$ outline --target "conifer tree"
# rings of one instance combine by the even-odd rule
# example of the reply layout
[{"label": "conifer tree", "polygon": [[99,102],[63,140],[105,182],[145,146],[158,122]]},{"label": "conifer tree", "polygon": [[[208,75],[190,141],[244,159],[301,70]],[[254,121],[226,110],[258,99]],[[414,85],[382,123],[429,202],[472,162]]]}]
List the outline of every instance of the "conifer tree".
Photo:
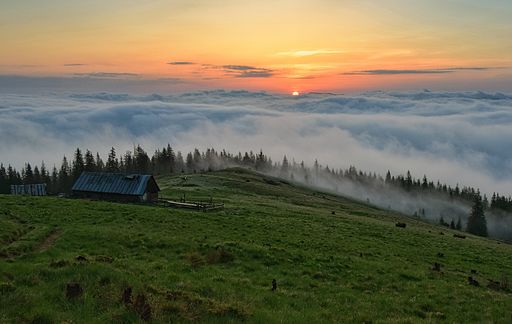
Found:
[{"label": "conifer tree", "polygon": [[84,171],[85,165],[83,157],[81,150],[77,148],[74,154],[74,159],[72,165],[72,176],[73,180],[76,180],[81,174]]},{"label": "conifer tree", "polygon": [[106,171],[111,172],[118,172],[119,170],[119,162],[116,156],[116,152],[114,147],[112,147],[108,155],[107,161],[105,165]]},{"label": "conifer tree", "polygon": [[486,237],[488,235],[487,231],[487,227],[484,210],[482,199],[479,193],[475,198],[474,204],[469,219],[468,217],[467,231],[473,234]]},{"label": "conifer tree", "polygon": [[88,150],[87,149],[85,154],[84,161],[84,171],[93,172],[91,171],[96,171],[96,164],[92,152]]},{"label": "conifer tree", "polygon": [[456,229],[460,231],[461,229],[462,231],[462,227],[460,215],[459,217],[456,225]]}]

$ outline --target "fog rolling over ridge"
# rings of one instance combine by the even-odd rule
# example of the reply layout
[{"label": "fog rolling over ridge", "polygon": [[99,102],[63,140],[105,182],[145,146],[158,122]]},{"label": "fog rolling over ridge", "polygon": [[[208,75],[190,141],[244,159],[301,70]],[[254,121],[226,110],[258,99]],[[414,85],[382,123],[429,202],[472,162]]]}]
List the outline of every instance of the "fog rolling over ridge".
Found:
[{"label": "fog rolling over ridge", "polygon": [[[339,178],[322,169],[318,172],[314,172],[308,169],[303,173],[299,167],[285,175],[278,171],[270,172],[272,176],[283,177],[310,187],[319,189],[353,198],[373,205],[380,208],[402,212],[407,215],[438,224],[441,217],[448,223],[461,221],[462,229],[466,229],[468,218],[471,212],[472,204],[466,201],[450,198],[449,195],[444,195],[437,192],[409,192],[398,187],[385,183],[381,177],[366,182],[352,181],[346,177]],[[512,215],[502,211],[487,209],[486,216],[488,232],[490,237],[512,241]]]},{"label": "fog rolling over ridge", "polygon": [[175,148],[185,151],[195,148],[225,148],[230,151],[263,150],[277,161],[285,154],[312,165],[315,159],[334,168],[352,166],[384,174],[389,169],[394,175],[410,170],[414,177],[428,177],[454,186],[458,183],[477,187],[487,194],[496,191],[507,194],[512,193],[512,96],[499,93],[469,92],[376,92],[357,95],[312,94],[295,97],[257,92],[218,90],[169,95],[136,96],[116,93],[32,95],[0,94],[0,161],[20,168],[27,161],[38,165],[43,159],[50,167],[78,147],[89,148],[104,155],[112,145],[121,150],[131,150],[135,144],[140,144],[150,152],[168,142]]}]

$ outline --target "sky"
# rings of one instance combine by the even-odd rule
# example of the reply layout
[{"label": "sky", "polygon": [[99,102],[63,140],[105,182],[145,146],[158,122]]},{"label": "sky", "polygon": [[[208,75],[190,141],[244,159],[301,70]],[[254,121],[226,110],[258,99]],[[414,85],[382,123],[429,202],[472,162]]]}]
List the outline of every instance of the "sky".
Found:
[{"label": "sky", "polygon": [[353,165],[369,171],[403,173],[409,170],[417,177],[427,176],[443,182],[479,187],[486,192],[512,193],[512,39],[512,0],[272,0],[248,1],[244,0],[102,1],[27,0],[11,1],[0,0],[0,162],[22,168],[25,162],[55,164],[78,147],[104,153],[113,145],[123,152],[140,143],[150,152],[169,143],[179,150],[210,147],[232,151],[263,150],[279,161],[284,154],[310,164],[316,159],[335,168]]},{"label": "sky", "polygon": [[512,26],[512,2],[507,0],[377,0],[277,0],[267,1],[227,0],[217,1],[195,0],[148,1],[120,0],[100,1],[28,0],[12,1],[0,0],[0,38],[2,42],[0,54],[0,87],[7,92],[66,90],[76,92],[98,91],[102,90],[170,93],[210,89],[242,89],[277,93],[306,92],[358,92],[370,90],[411,90],[415,89],[512,91],[512,42],[509,37]]}]

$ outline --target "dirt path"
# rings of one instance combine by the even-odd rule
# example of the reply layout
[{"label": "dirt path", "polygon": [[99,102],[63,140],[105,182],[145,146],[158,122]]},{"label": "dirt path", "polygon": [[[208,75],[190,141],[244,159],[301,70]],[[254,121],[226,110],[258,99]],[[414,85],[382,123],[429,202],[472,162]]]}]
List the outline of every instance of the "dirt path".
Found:
[{"label": "dirt path", "polygon": [[55,229],[39,244],[34,248],[34,252],[42,252],[47,250],[52,247],[55,241],[59,238],[63,231],[59,229]]}]

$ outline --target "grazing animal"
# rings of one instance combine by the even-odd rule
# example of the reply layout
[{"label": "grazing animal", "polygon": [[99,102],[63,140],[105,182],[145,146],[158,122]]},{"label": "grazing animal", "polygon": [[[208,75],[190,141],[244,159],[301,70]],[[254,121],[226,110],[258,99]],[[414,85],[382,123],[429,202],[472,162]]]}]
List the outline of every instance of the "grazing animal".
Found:
[{"label": "grazing animal", "polygon": [[471,269],[471,274],[477,274],[477,270]]},{"label": "grazing animal", "polygon": [[488,283],[487,287],[494,290],[498,291],[502,288],[502,284],[501,286],[500,282],[492,280],[493,279],[488,279]]},{"label": "grazing animal", "polygon": [[477,287],[480,286],[479,282],[475,279],[473,277],[469,276],[468,278],[468,282],[469,284]]},{"label": "grazing animal", "polygon": [[444,254],[440,252],[438,252],[437,255],[439,257],[444,257]]},{"label": "grazing animal", "polygon": [[272,291],[278,290],[277,289],[277,283],[276,279],[273,279],[272,282]]},{"label": "grazing animal", "polygon": [[467,237],[465,235],[457,234],[452,235],[456,238],[464,239]]},{"label": "grazing animal", "polygon": [[432,267],[433,272],[434,271],[436,271],[440,272],[441,270],[442,265],[439,263],[435,262]]},{"label": "grazing animal", "polygon": [[406,223],[398,222],[394,225],[397,227],[404,228],[406,228]]},{"label": "grazing animal", "polygon": [[87,258],[81,255],[80,255],[76,257],[76,260],[80,262],[86,262],[87,260]]}]

